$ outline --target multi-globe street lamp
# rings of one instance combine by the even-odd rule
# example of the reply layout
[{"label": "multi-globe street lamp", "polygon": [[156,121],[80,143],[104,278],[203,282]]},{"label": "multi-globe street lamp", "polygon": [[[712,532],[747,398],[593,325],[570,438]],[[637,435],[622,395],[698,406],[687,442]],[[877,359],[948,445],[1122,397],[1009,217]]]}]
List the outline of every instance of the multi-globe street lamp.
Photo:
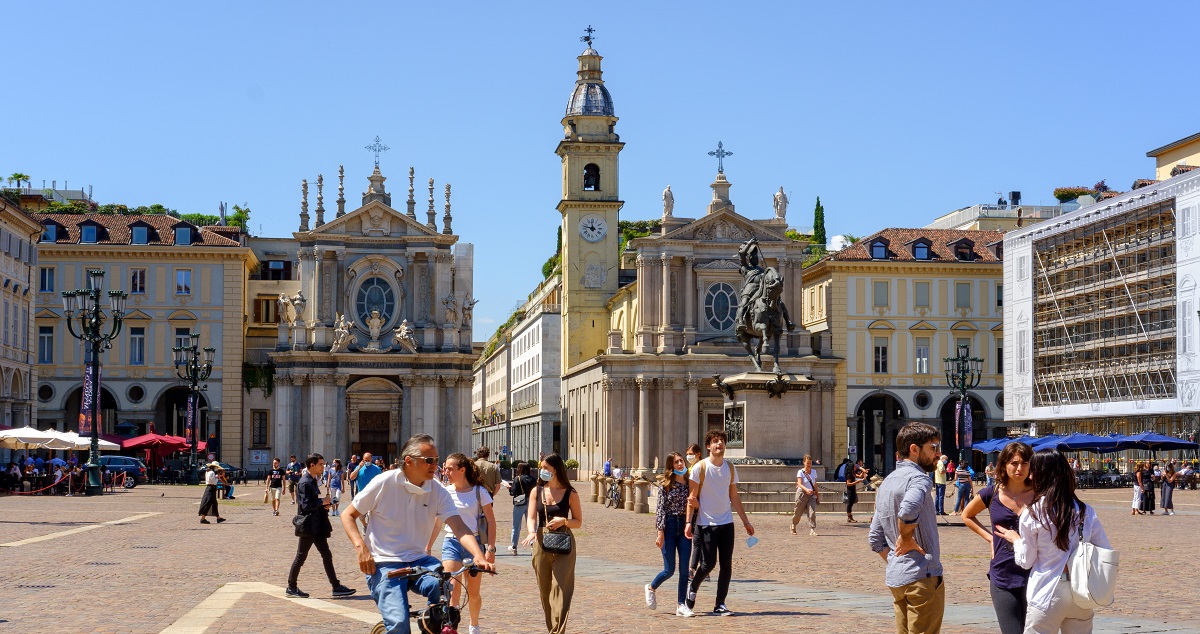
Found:
[{"label": "multi-globe street lamp", "polygon": [[189,333],[190,344],[173,348],[175,366],[177,377],[189,383],[189,393],[187,417],[189,421],[187,432],[190,436],[191,458],[189,470],[189,482],[198,477],[196,469],[196,453],[199,437],[199,417],[198,412],[200,392],[205,391],[208,387],[198,385],[208,379],[211,374],[216,349],[212,347],[203,347],[203,361],[201,358],[198,333]]},{"label": "multi-globe street lamp", "polygon": [[969,346],[959,344],[957,356],[943,358],[944,370],[948,385],[959,393],[959,399],[956,420],[956,439],[959,449],[959,457],[958,464],[966,464],[967,447],[970,442],[973,431],[966,423],[968,403],[968,391],[978,386],[981,381],[983,358],[969,356]]},{"label": "multi-globe street lamp", "polygon": [[[117,337],[121,329],[127,296],[125,291],[113,290],[108,291],[111,321],[107,334],[104,328],[106,317],[101,306],[102,289],[104,270],[90,269],[86,271],[87,289],[61,292],[69,334],[89,345],[89,357],[86,361],[89,380],[84,382],[89,391],[82,400],[89,405],[90,425],[90,444],[85,495],[103,495],[103,486],[99,464],[100,354],[102,350],[111,348],[111,340]],[[78,312],[79,320],[78,333],[73,325],[73,319]]]}]

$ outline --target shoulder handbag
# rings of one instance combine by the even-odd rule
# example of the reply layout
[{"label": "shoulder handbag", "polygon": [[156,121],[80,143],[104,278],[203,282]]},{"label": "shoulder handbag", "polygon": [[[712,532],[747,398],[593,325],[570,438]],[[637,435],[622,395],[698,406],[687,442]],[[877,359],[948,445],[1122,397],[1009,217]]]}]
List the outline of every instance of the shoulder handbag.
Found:
[{"label": "shoulder handbag", "polygon": [[483,508],[480,491],[481,486],[477,485],[475,489],[479,511],[477,519],[477,534],[480,546],[482,547],[488,543],[489,528],[485,514],[483,512]]},{"label": "shoulder handbag", "polygon": [[[539,537],[542,550],[552,553],[561,554],[570,554],[573,549],[573,536],[568,532],[558,532],[548,528],[548,518],[546,514],[546,506],[543,493],[545,487],[539,486],[538,491],[539,501],[542,507],[543,525],[539,531]],[[570,490],[567,494],[569,502]]]},{"label": "shoulder handbag", "polygon": [[521,506],[528,503],[527,494],[524,487],[524,483],[522,478],[519,475],[515,480],[514,484],[518,486],[518,490],[522,492],[519,494],[513,494],[513,506]]},{"label": "shoulder handbag", "polygon": [[310,532],[307,530],[308,514],[299,513],[293,517],[292,523],[294,527],[294,532],[296,536],[304,536]]},{"label": "shoulder handbag", "polygon": [[1098,607],[1108,607],[1114,603],[1119,563],[1119,554],[1116,550],[1100,547],[1084,540],[1083,532],[1086,513],[1081,511],[1078,531],[1079,542],[1068,561],[1068,566],[1071,588],[1075,604],[1083,609],[1093,610]]}]

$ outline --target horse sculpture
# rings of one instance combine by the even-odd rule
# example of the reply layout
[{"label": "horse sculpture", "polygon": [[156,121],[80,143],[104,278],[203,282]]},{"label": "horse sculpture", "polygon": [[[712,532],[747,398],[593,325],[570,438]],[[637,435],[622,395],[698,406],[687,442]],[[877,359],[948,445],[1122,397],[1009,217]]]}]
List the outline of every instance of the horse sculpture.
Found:
[{"label": "horse sculpture", "polygon": [[785,326],[789,332],[795,329],[795,324],[791,321],[786,305],[781,298],[783,287],[783,279],[774,267],[768,267],[761,274],[758,291],[749,300],[740,323],[736,325],[736,336],[744,345],[757,371],[762,371],[761,356],[764,343],[769,339],[772,343],[769,353],[774,359],[773,373],[780,373],[779,359],[780,339]]}]

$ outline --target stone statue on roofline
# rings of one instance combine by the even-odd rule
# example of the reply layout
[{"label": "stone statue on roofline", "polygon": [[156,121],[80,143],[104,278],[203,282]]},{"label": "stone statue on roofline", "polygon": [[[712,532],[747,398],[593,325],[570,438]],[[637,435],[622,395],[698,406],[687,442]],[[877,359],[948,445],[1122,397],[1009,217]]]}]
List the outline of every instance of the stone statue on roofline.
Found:
[{"label": "stone statue on roofline", "polygon": [[773,204],[776,218],[782,220],[786,220],[786,213],[789,200],[784,191],[783,187],[781,186],[778,192],[775,193],[773,199]]},{"label": "stone statue on roofline", "polygon": [[293,326],[298,321],[302,321],[307,301],[304,297],[301,290],[289,299],[294,311],[294,313],[292,320]]},{"label": "stone statue on roofline", "polygon": [[663,217],[671,217],[673,214],[674,198],[669,184],[662,194],[664,206],[663,211]]}]

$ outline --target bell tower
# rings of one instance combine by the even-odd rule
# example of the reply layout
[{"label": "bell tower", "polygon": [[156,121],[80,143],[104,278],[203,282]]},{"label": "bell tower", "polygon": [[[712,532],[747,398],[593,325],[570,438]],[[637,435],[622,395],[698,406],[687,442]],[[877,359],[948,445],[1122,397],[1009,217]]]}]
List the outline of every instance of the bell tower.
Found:
[{"label": "bell tower", "polygon": [[619,154],[624,145],[615,132],[616,118],[611,97],[602,79],[601,56],[592,46],[594,30],[589,26],[582,40],[588,46],[578,58],[578,77],[562,120],[564,135],[556,149],[562,165],[562,198],[557,207],[562,217],[562,313],[563,371],[595,356],[606,347],[609,319],[606,303],[618,289],[619,258],[618,249],[618,217],[622,202],[619,195]]}]

